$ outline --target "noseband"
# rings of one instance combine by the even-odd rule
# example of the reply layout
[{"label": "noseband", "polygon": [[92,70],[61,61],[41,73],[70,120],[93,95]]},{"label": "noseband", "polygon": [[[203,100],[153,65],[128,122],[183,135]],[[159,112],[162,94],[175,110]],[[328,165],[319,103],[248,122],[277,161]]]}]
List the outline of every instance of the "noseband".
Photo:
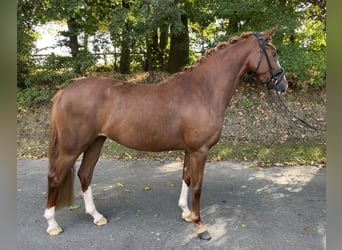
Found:
[{"label": "noseband", "polygon": [[[285,71],[281,68],[274,72],[272,68],[270,60],[266,51],[265,42],[264,44],[263,38],[261,34],[257,32],[253,33],[256,37],[258,39],[261,51],[261,56],[256,68],[256,69],[254,72],[254,74],[256,74],[260,66],[262,60],[262,56],[265,55],[267,63],[269,67],[270,76],[263,82],[264,85],[271,89],[276,89],[277,86],[281,81],[284,77],[284,75],[279,79],[275,78],[280,75]],[[269,86],[270,83],[272,83],[272,86]]]}]

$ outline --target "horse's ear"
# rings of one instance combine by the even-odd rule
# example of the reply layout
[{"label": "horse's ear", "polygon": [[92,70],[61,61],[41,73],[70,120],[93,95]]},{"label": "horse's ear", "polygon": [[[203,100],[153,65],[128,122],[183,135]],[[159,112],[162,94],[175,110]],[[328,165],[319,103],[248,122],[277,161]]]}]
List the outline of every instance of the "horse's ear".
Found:
[{"label": "horse's ear", "polygon": [[264,42],[267,43],[271,42],[272,37],[275,33],[279,26],[277,25],[272,28],[264,32],[263,31]]}]

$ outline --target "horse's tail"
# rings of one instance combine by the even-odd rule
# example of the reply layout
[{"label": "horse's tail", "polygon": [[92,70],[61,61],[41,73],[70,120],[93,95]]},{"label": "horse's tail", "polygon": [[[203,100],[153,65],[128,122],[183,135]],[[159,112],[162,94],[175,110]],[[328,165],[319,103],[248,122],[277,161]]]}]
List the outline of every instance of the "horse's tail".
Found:
[{"label": "horse's tail", "polygon": [[67,166],[62,166],[58,164],[59,159],[60,155],[60,146],[59,142],[57,126],[56,121],[56,107],[58,103],[63,90],[60,90],[54,97],[52,100],[51,125],[50,126],[50,140],[48,158],[49,156],[49,175],[48,173],[49,182],[55,179],[60,180],[61,182],[57,184],[56,190],[57,194],[55,204],[56,209],[61,208],[66,205],[70,205],[73,203],[74,193],[73,189],[74,173],[74,167],[70,168],[62,180],[60,176],[56,176],[56,173],[60,173],[64,171],[57,171],[56,172],[57,168],[62,168]]}]

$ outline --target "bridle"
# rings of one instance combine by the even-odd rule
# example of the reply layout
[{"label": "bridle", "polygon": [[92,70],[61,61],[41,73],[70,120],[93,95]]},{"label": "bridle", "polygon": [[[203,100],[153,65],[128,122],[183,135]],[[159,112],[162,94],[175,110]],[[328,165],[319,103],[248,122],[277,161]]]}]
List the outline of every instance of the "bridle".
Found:
[{"label": "bridle", "polygon": [[[290,120],[300,125],[313,130],[320,131],[326,131],[326,129],[319,128],[310,124],[304,120],[295,115],[293,112],[291,112],[282,100],[280,96],[280,92],[277,91],[277,87],[284,77],[284,73],[283,75],[284,70],[281,68],[278,70],[274,72],[272,68],[270,60],[267,53],[266,52],[266,47],[261,34],[256,32],[254,34],[256,37],[259,43],[261,51],[261,55],[255,71],[251,74],[255,75],[257,72],[260,66],[262,60],[262,56],[265,55],[267,63],[269,68],[270,76],[265,80],[263,84],[268,88],[270,89],[274,89],[278,97],[281,104],[277,105],[277,106],[285,111],[284,113],[290,118],[295,118]],[[277,80],[277,76],[281,75],[282,74],[281,78]],[[269,85],[270,83],[274,84],[270,87]]]},{"label": "bridle", "polygon": [[[277,90],[277,85],[281,82],[284,77],[284,73],[283,75],[284,70],[281,68],[279,70],[275,71],[273,71],[272,66],[270,60],[266,51],[266,47],[262,36],[261,33],[255,32],[254,33],[259,43],[260,47],[261,55],[255,71],[253,73],[254,76],[257,72],[261,64],[263,54],[264,56],[265,54],[266,60],[269,68],[270,76],[262,83],[268,88]],[[277,76],[281,75],[282,75],[280,79],[277,79]],[[272,86],[270,86],[270,83],[272,83]]]}]

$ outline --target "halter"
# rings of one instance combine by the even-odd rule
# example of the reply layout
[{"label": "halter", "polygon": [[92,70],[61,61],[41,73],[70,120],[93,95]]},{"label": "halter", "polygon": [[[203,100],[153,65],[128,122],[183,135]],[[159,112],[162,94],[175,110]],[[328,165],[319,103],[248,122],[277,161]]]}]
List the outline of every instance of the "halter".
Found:
[{"label": "halter", "polygon": [[253,33],[256,37],[258,39],[261,51],[261,56],[256,68],[256,70],[252,73],[256,74],[261,64],[263,54],[264,55],[265,55],[267,63],[269,67],[270,76],[262,83],[269,88],[269,84],[270,82],[273,84],[271,88],[270,86],[270,89],[276,89],[276,88],[280,81],[284,78],[284,74],[280,79],[275,78],[280,75],[285,71],[281,68],[274,72],[272,68],[270,60],[266,51],[265,42],[264,44],[263,38],[261,34],[257,32]]}]

